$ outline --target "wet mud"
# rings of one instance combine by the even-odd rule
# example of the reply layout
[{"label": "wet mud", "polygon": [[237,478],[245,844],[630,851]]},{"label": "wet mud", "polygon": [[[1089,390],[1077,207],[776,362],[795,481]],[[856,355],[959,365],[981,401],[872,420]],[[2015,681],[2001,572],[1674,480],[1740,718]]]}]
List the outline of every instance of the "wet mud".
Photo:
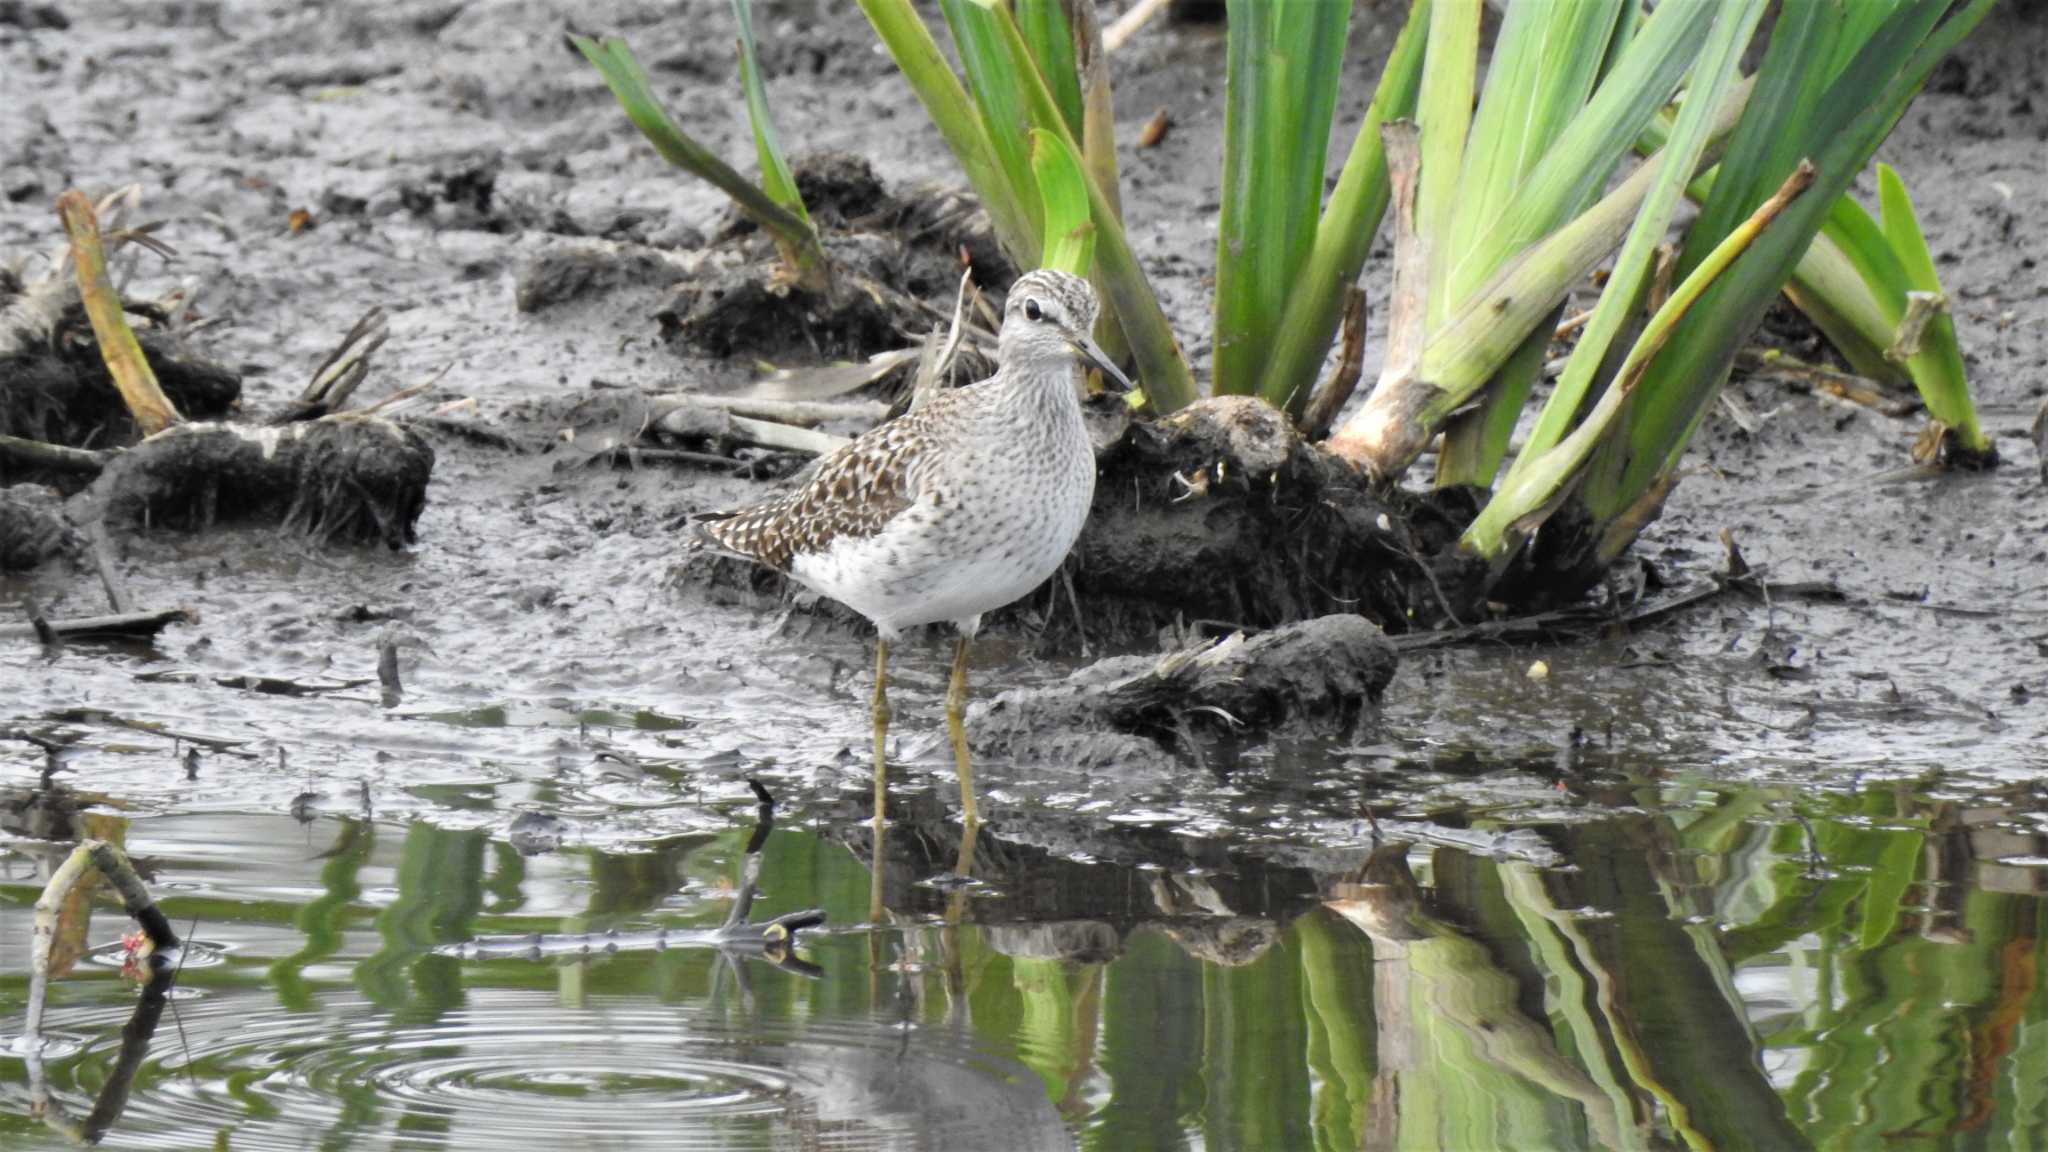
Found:
[{"label": "wet mud", "polygon": [[[51,200],[70,183],[101,191],[135,181],[178,261],[136,260],[131,294],[150,298],[190,280],[207,325],[191,342],[241,380],[241,413],[282,410],[337,339],[373,304],[390,312],[391,336],[359,403],[422,383],[452,415],[412,426],[435,469],[407,548],[395,523],[359,524],[371,546],[331,546],[261,528],[121,535],[108,559],[150,606],[195,610],[145,648],[0,648],[0,725],[68,746],[65,768],[139,810],[343,813],[375,794],[380,817],[507,830],[524,811],[545,811],[573,844],[619,846],[711,827],[761,774],[814,819],[856,817],[864,794],[868,637],[858,623],[759,585],[717,595],[678,575],[689,516],[763,495],[748,469],[546,452],[576,404],[610,389],[732,391],[759,367],[913,341],[948,314],[960,259],[987,260],[958,204],[922,190],[959,184],[942,144],[850,5],[760,2],[764,66],[785,140],[798,152],[866,157],[880,190],[845,179],[844,226],[943,239],[876,264],[925,306],[834,331],[731,325],[706,286],[759,284],[761,239],[736,226],[715,192],[663,166],[564,40],[560,10],[531,0],[343,6],[108,3],[62,4],[63,22],[0,23],[0,100],[18,110],[0,141],[0,254],[43,252],[57,233]],[[1689,587],[1725,565],[1724,530],[1774,579],[1832,581],[1845,595],[1833,603],[1716,596],[1645,629],[1576,641],[1412,652],[1365,721],[1240,747],[1208,740],[1201,768],[1138,772],[993,749],[981,772],[995,839],[1023,841],[1067,811],[1112,830],[1117,812],[1275,852],[1321,843],[1355,848],[1361,804],[1387,819],[1551,811],[1556,780],[1688,770],[1805,782],[1938,775],[1959,788],[1990,787],[2048,764],[2048,498],[2026,430],[2048,387],[2048,259],[2028,222],[2048,211],[2048,20],[2037,5],[2004,9],[1941,74],[1881,153],[1912,187],[1947,282],[1984,420],[2008,462],[1993,472],[1923,477],[1907,468],[1916,423],[1746,375],[1702,431],[1679,489],[1635,551],[1667,588]],[[1112,60],[1121,140],[1166,107],[1176,127],[1154,148],[1121,152],[1133,242],[1197,366],[1206,363],[1224,44],[1218,27],[1184,23],[1147,32]],[[1059,587],[1029,599],[976,652],[977,693],[1058,689],[1085,650],[1154,651],[1272,621],[1132,532],[1100,531],[1075,563],[1079,624]],[[728,46],[663,4],[631,2],[588,17],[629,37],[679,116],[729,158],[752,155]],[[1381,562],[1299,583],[1299,616],[1370,602],[1389,624],[1438,611],[1422,540],[1385,539],[1375,508],[1303,509],[1370,540]],[[937,636],[896,659],[898,784],[909,796],[951,788],[939,720],[946,656]],[[58,563],[31,579],[0,578],[0,598],[80,617],[108,608],[90,566]],[[1337,121],[1348,133],[1398,25],[1394,5],[1361,5]],[[1211,533],[1214,510],[1153,471],[1151,533]],[[1261,473],[1181,444],[1144,464],[1227,487]],[[404,685],[396,704],[368,687],[285,695],[227,684],[372,682],[388,650]],[[40,746],[0,742],[5,772],[39,773]],[[1117,608],[1117,584],[1135,601],[1173,597],[1172,619]],[[1254,554],[1271,546],[1242,515],[1228,545]],[[83,702],[144,729],[64,719]],[[754,452],[759,475],[785,475],[791,462]],[[1384,330],[1374,321],[1365,369],[1373,376]],[[1387,282],[1384,244],[1365,275]],[[1773,339],[1810,339],[1792,320]]]}]

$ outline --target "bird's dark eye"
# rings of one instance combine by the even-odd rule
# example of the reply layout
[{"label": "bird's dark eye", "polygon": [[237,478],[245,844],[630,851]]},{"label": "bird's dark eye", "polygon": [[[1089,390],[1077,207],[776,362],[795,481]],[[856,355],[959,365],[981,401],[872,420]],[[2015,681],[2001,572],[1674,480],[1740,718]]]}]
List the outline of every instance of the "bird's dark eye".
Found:
[{"label": "bird's dark eye", "polygon": [[1027,300],[1024,305],[1024,312],[1028,319],[1035,321],[1043,320],[1043,312],[1037,300]]}]

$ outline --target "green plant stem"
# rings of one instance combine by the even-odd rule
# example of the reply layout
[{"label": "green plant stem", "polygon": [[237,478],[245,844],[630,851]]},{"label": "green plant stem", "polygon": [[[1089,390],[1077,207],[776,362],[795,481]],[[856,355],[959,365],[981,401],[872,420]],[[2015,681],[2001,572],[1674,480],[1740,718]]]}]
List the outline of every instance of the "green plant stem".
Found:
[{"label": "green plant stem", "polygon": [[1764,0],[1725,0],[1708,45],[1698,60],[1693,83],[1663,154],[1666,158],[1616,261],[1607,284],[1553,392],[1509,474],[1510,483],[1561,440],[1583,406],[1614,339],[1623,331],[1653,270],[1658,245],[1662,243],[1690,175],[1706,151],[1715,115],[1739,68],[1739,57],[1762,15]]}]

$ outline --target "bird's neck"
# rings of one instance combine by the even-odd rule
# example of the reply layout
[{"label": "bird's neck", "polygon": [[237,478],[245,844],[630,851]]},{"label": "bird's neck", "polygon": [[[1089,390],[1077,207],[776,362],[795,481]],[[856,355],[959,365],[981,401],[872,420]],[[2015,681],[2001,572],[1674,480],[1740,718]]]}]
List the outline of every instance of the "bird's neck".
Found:
[{"label": "bird's neck", "polygon": [[1066,357],[1040,361],[1033,361],[1007,366],[995,378],[1004,393],[1002,399],[1005,406],[1036,413],[1058,414],[1071,413],[1078,415],[1080,410],[1080,377],[1078,360]]}]

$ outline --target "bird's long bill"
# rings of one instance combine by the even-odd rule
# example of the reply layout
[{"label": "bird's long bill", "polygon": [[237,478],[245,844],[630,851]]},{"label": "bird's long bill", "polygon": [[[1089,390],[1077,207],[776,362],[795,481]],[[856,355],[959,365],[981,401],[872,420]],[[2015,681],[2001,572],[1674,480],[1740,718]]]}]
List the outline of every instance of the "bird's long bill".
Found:
[{"label": "bird's long bill", "polygon": [[1067,335],[1069,341],[1076,352],[1086,361],[1101,370],[1106,378],[1112,381],[1124,391],[1131,391],[1136,387],[1114,363],[1108,355],[1085,333]]}]

